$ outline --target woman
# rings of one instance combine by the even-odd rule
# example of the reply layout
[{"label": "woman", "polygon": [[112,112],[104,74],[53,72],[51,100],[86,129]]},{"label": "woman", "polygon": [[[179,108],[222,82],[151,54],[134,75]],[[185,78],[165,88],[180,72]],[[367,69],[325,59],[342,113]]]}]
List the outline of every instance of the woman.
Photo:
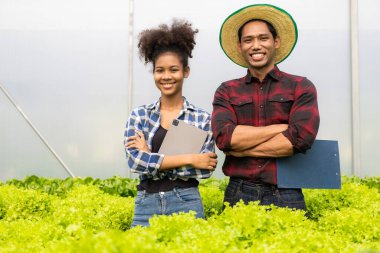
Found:
[{"label": "woman", "polygon": [[[182,94],[183,80],[189,76],[190,70],[187,59],[192,56],[192,51],[195,44],[195,35],[198,31],[188,22],[175,20],[170,27],[163,24],[157,28],[145,30],[140,33],[138,46],[140,55],[144,60],[145,64],[152,63],[153,67],[153,75],[156,86],[161,93],[160,99],[152,104],[139,107],[133,110],[128,120],[125,133],[125,144],[128,163],[132,172],[139,173],[140,182],[137,187],[138,191],[135,201],[134,217],[132,227],[139,225],[144,226],[149,226],[149,218],[155,215],[167,215],[180,212],[187,212],[191,210],[196,211],[196,217],[204,218],[204,211],[198,188],[198,179],[210,177],[217,164],[217,157],[215,153],[210,124],[210,114],[205,111],[190,104]],[[174,118],[209,132],[200,154],[168,155],[157,153]]]}]

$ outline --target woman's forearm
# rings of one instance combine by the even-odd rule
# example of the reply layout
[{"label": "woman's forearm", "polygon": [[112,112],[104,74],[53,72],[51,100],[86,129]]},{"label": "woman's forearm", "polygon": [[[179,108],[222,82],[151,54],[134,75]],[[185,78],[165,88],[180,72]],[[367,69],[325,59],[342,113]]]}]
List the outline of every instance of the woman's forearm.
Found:
[{"label": "woman's forearm", "polygon": [[160,167],[160,170],[169,170],[184,166],[191,166],[198,169],[203,169],[214,170],[217,164],[217,155],[214,153],[203,153],[201,154],[194,154],[172,155],[165,155]]}]

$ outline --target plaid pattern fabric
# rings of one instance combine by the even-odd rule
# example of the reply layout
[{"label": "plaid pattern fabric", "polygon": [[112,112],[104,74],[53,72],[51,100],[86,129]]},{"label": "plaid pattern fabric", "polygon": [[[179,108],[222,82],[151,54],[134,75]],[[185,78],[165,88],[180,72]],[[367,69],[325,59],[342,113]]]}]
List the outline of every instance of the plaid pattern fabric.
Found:
[{"label": "plaid pattern fabric", "polygon": [[[317,93],[315,87],[307,78],[291,75],[280,71],[276,66],[265,78],[262,82],[251,76],[248,70],[247,75],[239,79],[232,80],[221,84],[216,91],[214,96],[212,118],[212,127],[214,138],[219,149],[226,151],[230,150],[232,133],[237,125],[264,126],[275,124],[288,124],[289,128],[283,132],[284,136],[288,138],[293,145],[295,153],[304,152],[310,148],[316,137],[319,126],[319,114],[317,102]],[[277,184],[276,160],[272,158],[264,158],[246,157],[238,158],[231,156],[226,156],[223,166],[223,172],[228,176],[245,178],[254,181],[273,184]]]},{"label": "plaid pattern fabric", "polygon": [[[189,178],[207,178],[212,175],[212,171],[208,170],[196,169],[189,166],[184,166],[173,170],[159,171],[161,165],[165,154],[143,152],[135,148],[125,148],[128,164],[132,172],[140,174],[139,175],[140,180],[150,179],[157,180],[167,176],[173,180],[177,178],[185,180]],[[159,100],[152,104],[138,107],[133,110],[126,125],[125,136],[125,143],[128,136],[135,136],[135,129],[140,130],[144,135],[148,145],[149,149],[152,149],[152,139],[160,125],[160,100]],[[214,152],[215,150],[214,141],[212,137],[211,124],[211,118],[209,113],[191,104],[183,96],[183,107],[177,119],[182,120],[188,124],[195,126],[209,133],[200,153]]]}]

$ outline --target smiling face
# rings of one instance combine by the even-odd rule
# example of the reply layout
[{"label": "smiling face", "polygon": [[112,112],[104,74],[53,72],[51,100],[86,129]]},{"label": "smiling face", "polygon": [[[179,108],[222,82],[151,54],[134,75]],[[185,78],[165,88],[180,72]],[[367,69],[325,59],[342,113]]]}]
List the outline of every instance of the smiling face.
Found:
[{"label": "smiling face", "polygon": [[279,48],[280,44],[279,37],[273,38],[273,36],[269,30],[267,24],[261,21],[254,21],[248,23],[243,27],[241,36],[241,40],[238,44],[238,48],[240,52],[249,66],[249,70],[264,72],[268,72],[273,69],[275,62],[275,54],[276,48]]},{"label": "smiling face", "polygon": [[154,66],[153,74],[156,86],[160,90],[162,97],[182,97],[182,89],[184,78],[187,78],[189,74],[189,67],[184,68],[180,60],[179,55],[173,52],[166,52],[159,55],[156,59]]}]

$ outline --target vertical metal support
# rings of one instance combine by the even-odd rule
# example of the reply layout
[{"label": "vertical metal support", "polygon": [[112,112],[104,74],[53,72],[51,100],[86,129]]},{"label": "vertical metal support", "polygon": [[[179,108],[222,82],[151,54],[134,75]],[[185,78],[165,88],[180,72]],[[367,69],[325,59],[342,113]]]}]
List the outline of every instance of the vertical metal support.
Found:
[{"label": "vertical metal support", "polygon": [[62,166],[71,177],[75,177],[75,176],[69,168],[49,144],[47,141],[29,119],[27,115],[25,114],[21,108],[15,101],[2,85],[0,83],[0,88],[5,95],[15,108],[16,108],[26,121],[39,138],[45,145],[49,150]]},{"label": "vertical metal support", "polygon": [[360,90],[359,67],[359,45],[358,18],[358,0],[350,0],[351,34],[351,72],[352,94],[352,163],[353,167],[352,171],[353,175],[361,177],[361,157],[360,118]]},{"label": "vertical metal support", "polygon": [[[134,33],[133,29],[134,19],[134,0],[129,0],[129,15],[128,36],[128,81],[127,102],[127,117],[128,117],[132,110],[133,102],[133,51],[134,53],[133,47]],[[131,174],[129,169],[127,169],[127,176],[131,178]]]},{"label": "vertical metal support", "polygon": [[133,50],[133,37],[134,33],[133,29],[134,17],[134,0],[129,0],[129,17],[128,38],[128,92],[127,111],[127,115],[129,115],[132,110],[133,102]]}]

